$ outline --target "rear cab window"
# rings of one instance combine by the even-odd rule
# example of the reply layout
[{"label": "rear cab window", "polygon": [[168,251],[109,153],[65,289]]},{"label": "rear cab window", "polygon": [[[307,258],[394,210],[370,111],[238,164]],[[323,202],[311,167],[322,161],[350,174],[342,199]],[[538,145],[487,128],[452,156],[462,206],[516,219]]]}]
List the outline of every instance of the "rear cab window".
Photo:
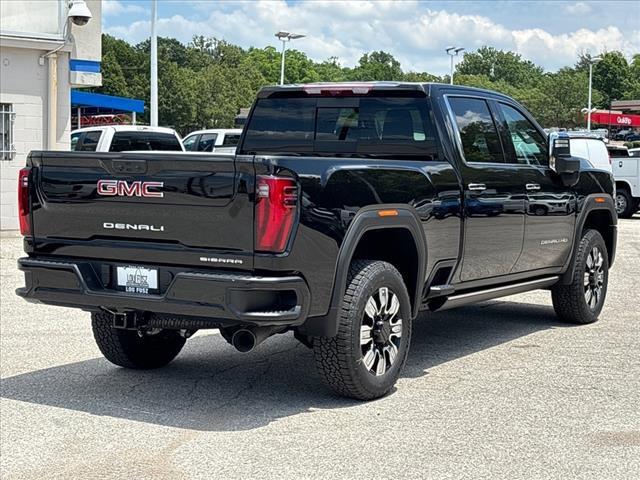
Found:
[{"label": "rear cab window", "polygon": [[248,122],[241,154],[294,154],[314,156],[361,156],[385,158],[413,158],[433,161],[438,158],[438,142],[428,99],[413,92],[378,92],[374,95],[341,95],[333,97],[300,95],[296,96],[277,95],[273,97],[259,99]]},{"label": "rear cab window", "polygon": [[240,136],[240,134],[230,134],[228,133],[224,135],[223,139],[222,146],[237,146],[239,142]]},{"label": "rear cab window", "polygon": [[150,151],[154,150],[175,151],[182,151],[181,145],[177,137],[171,133],[140,131],[119,131],[114,134],[109,151],[111,152],[132,151]]}]

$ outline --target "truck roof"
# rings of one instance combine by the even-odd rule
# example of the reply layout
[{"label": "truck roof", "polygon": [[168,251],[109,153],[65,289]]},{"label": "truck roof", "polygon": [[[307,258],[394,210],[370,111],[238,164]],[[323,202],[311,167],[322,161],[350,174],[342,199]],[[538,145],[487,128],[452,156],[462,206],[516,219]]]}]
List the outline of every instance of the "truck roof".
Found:
[{"label": "truck roof", "polygon": [[128,131],[142,131],[163,133],[176,134],[175,130],[167,127],[157,127],[141,125],[107,125],[105,126],[99,126],[85,127],[78,129],[72,131],[71,134],[79,132],[92,131],[101,131],[111,129],[117,132]]},{"label": "truck roof", "polygon": [[271,86],[263,87],[258,93],[258,98],[267,98],[276,93],[291,92],[304,92],[311,95],[319,95],[324,92],[339,91],[346,91],[350,90],[355,94],[367,94],[370,90],[395,91],[414,91],[421,92],[428,96],[440,90],[467,92],[471,92],[489,94],[502,97],[514,101],[509,97],[496,91],[461,85],[454,85],[432,82],[423,83],[415,82],[375,81],[368,82],[364,81],[362,82],[322,82],[306,84],[293,84],[278,86]]},{"label": "truck roof", "polygon": [[238,135],[242,133],[242,129],[230,129],[220,128],[218,129],[206,129],[198,130],[191,132],[187,135],[185,137],[197,134],[205,134],[212,133],[219,134],[236,134]]}]

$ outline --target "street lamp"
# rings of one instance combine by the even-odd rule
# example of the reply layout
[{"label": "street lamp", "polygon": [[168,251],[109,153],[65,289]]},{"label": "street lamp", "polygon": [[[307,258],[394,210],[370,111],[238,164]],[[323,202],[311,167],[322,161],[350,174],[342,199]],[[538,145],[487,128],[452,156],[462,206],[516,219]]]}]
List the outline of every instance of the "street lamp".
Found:
[{"label": "street lamp", "polygon": [[589,59],[589,78],[588,95],[587,118],[587,131],[591,131],[591,119],[592,109],[591,105],[592,101],[592,77],[593,65],[598,62],[602,60],[603,57],[597,56]]},{"label": "street lamp", "polygon": [[286,43],[292,40],[299,39],[306,36],[302,34],[298,34],[284,31],[278,31],[275,35],[278,39],[282,41],[281,71],[280,74],[280,85],[284,85],[284,79],[285,57]]},{"label": "street lamp", "polygon": [[460,47],[450,46],[445,49],[446,53],[451,57],[450,78],[450,84],[453,85],[454,60],[454,56],[458,56],[460,52],[464,51],[465,49],[464,47]]}]

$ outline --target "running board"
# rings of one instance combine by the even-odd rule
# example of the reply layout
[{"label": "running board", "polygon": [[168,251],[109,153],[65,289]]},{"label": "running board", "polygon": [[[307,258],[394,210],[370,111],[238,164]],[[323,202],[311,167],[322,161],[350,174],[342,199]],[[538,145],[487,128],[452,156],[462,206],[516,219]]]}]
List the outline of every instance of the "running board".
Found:
[{"label": "running board", "polygon": [[532,290],[545,288],[557,283],[560,278],[559,276],[552,276],[524,282],[477,291],[449,296],[440,308],[435,309],[438,311],[454,308],[470,304],[524,292]]}]

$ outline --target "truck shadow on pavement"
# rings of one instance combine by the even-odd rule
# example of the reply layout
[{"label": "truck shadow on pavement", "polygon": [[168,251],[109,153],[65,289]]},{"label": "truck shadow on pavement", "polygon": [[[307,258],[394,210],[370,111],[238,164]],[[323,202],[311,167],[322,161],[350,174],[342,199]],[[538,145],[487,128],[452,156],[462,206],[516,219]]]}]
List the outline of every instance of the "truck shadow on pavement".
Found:
[{"label": "truck shadow on pavement", "polygon": [[[172,364],[162,369],[150,371],[132,371],[115,367],[102,358],[98,358],[27,373],[3,379],[1,383],[1,396],[8,399],[167,426],[204,431],[230,431],[255,429],[282,418],[321,409],[343,408],[359,405],[357,401],[337,397],[324,387],[315,371],[312,352],[288,334],[272,337],[250,354],[240,355],[218,335],[199,336],[188,341],[184,350]],[[431,368],[492,347],[524,337],[538,331],[565,326],[558,322],[551,307],[502,301],[493,301],[477,305],[420,317],[414,324],[412,346],[402,378],[415,378],[428,375]]]}]

